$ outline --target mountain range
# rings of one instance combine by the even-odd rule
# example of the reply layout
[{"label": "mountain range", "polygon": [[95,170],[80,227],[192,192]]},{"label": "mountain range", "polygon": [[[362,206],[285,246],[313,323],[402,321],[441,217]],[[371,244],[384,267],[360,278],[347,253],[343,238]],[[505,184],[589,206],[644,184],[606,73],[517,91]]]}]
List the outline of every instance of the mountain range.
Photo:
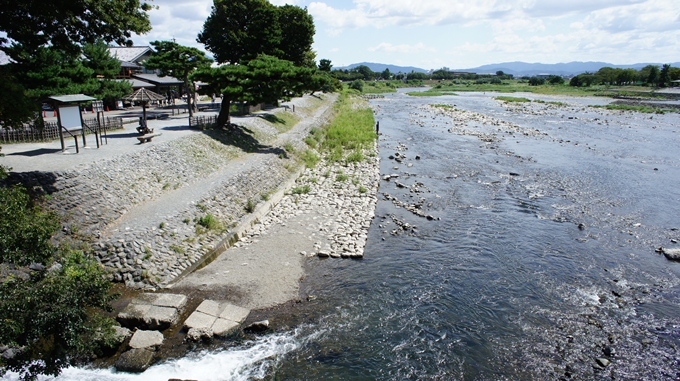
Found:
[{"label": "mountain range", "polygon": [[[511,62],[483,65],[475,68],[455,69],[448,69],[451,71],[469,72],[483,74],[493,74],[498,71],[502,71],[507,74],[511,74],[517,77],[542,74],[559,75],[575,75],[586,72],[597,72],[601,67],[624,68],[632,68],[638,70],[650,64],[661,66],[663,63],[639,63],[627,65],[616,65],[604,62],[581,62],[577,61],[573,62],[552,64],[518,62]],[[391,73],[409,73],[412,71],[426,73],[430,72],[431,70],[408,66],[402,66],[377,63],[363,62],[341,67],[335,69],[351,69],[361,65],[365,65],[375,72],[381,72],[388,68]],[[670,64],[674,67],[680,67],[680,62]]]}]

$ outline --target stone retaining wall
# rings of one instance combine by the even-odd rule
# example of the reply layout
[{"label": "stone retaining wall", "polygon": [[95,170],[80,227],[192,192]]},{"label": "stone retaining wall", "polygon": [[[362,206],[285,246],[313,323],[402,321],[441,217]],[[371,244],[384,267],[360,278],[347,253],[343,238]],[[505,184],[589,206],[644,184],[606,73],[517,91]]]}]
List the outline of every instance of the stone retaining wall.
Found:
[{"label": "stone retaining wall", "polygon": [[[154,200],[181,187],[201,185],[200,181],[245,153],[234,145],[225,145],[205,134],[195,134],[177,140],[155,144],[144,151],[89,164],[69,171],[13,173],[9,182],[20,182],[49,194],[48,206],[62,215],[63,228],[60,234],[62,238],[69,235],[92,244],[96,257],[108,270],[110,279],[137,288],[153,288],[167,284],[198,262],[229,234],[229,230],[256,208],[286,180],[297,175],[300,164],[275,151],[253,155],[266,155],[248,170],[241,170],[228,182],[214,189],[191,206],[167,218],[163,222],[132,231],[121,229],[110,233],[107,229],[138,204]],[[331,115],[333,108],[327,107],[326,111],[294,136],[293,145],[299,146],[311,128],[323,125]],[[218,223],[211,228],[205,228],[198,223],[209,215]],[[298,115],[308,118],[303,107],[298,107]],[[262,135],[267,135],[271,127],[263,124]],[[250,129],[258,129],[257,121]]]}]

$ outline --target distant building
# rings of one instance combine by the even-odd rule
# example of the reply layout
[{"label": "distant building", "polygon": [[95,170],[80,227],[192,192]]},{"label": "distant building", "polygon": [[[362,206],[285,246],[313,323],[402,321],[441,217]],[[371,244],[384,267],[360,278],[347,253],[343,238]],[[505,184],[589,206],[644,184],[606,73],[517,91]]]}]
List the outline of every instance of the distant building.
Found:
[{"label": "distant building", "polygon": [[148,59],[153,52],[152,48],[147,46],[134,46],[130,47],[114,46],[109,46],[109,54],[120,61],[121,65],[121,71],[118,77],[119,80],[126,80],[131,83],[133,89],[147,88],[160,94],[164,94],[171,89],[176,89],[180,90],[178,94],[182,93],[181,88],[183,84],[182,80],[170,76],[160,77],[157,70],[149,70],[144,67],[144,61]]},{"label": "distant building", "polygon": [[150,57],[154,50],[147,46],[135,46],[129,47],[113,46],[109,46],[108,50],[111,56],[118,59],[121,63],[121,72],[118,78],[131,78],[133,73],[147,72],[143,66],[143,62]]}]

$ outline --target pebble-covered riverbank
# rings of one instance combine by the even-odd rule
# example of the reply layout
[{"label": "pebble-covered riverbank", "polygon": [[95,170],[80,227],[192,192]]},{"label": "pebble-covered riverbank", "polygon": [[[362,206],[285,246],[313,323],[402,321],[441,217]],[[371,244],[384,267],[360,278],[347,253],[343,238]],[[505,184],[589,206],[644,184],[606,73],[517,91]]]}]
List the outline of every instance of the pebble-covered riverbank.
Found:
[{"label": "pebble-covered riverbank", "polygon": [[297,180],[294,188],[290,189],[280,203],[267,214],[237,245],[246,245],[266,233],[270,225],[285,223],[287,219],[295,215],[313,212],[318,217],[308,221],[318,233],[314,246],[315,252],[302,252],[301,255],[338,258],[363,258],[367,237],[367,233],[374,215],[380,177],[377,145],[367,153],[366,160],[355,164],[341,165],[337,163],[320,163],[315,168],[307,169]]}]

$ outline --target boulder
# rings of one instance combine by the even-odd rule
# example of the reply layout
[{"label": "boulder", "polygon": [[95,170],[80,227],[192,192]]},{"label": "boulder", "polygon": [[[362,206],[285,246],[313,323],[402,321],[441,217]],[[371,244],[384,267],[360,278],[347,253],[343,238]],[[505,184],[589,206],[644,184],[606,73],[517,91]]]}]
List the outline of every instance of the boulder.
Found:
[{"label": "boulder", "polygon": [[661,250],[666,257],[667,259],[671,260],[680,261],[680,249],[661,248]]},{"label": "boulder", "polygon": [[186,338],[191,341],[196,341],[194,342],[210,339],[213,337],[214,333],[212,329],[205,327],[199,328],[192,328],[188,330]]},{"label": "boulder", "polygon": [[119,326],[115,326],[112,328],[116,331],[115,337],[118,343],[120,344],[124,342],[127,339],[132,336],[132,333],[130,329],[123,327]]},{"label": "boulder", "polygon": [[263,332],[268,330],[270,326],[270,324],[268,320],[265,320],[261,321],[255,322],[251,324],[244,328],[244,331],[253,332]]},{"label": "boulder", "polygon": [[115,367],[117,371],[139,373],[145,371],[152,363],[154,356],[154,352],[146,349],[131,349],[121,355],[115,363]]}]

